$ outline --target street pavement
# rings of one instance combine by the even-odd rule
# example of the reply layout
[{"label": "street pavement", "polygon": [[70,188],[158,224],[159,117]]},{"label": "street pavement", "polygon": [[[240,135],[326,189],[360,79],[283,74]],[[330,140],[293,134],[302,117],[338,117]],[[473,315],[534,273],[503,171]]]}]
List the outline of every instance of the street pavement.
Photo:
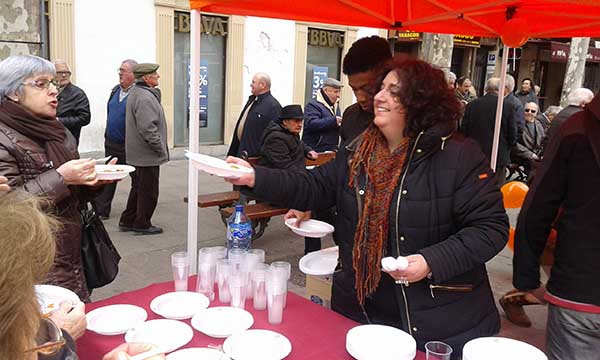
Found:
[{"label": "street pavement", "polygon": [[[144,287],[153,283],[172,280],[170,256],[173,252],[187,250],[187,204],[182,199],[187,195],[188,163],[184,158],[182,149],[174,149],[171,154],[173,160],[161,167],[159,202],[152,221],[154,225],[163,227],[164,233],[159,235],[141,236],[118,231],[118,219],[126,204],[130,184],[129,177],[118,184],[110,219],[105,221],[105,225],[122,257],[119,274],[114,282],[93,292],[92,300],[100,300],[124,292]],[[283,215],[272,218],[263,236],[254,242],[252,246],[266,250],[266,263],[281,260],[292,263],[292,277],[289,285],[291,290],[301,295],[305,295],[305,276],[298,270],[298,261],[303,254],[304,239],[292,233],[283,223]],[[500,335],[524,341],[544,350],[545,328],[547,311],[545,306],[534,305],[526,308],[534,326],[530,328],[520,328],[507,321],[502,310],[496,302],[501,315],[502,325]],[[217,208],[204,208],[198,210],[198,248],[225,244],[226,232]],[[512,251],[505,249],[487,264],[493,291],[496,300],[512,288]],[[199,172],[199,194],[231,190],[231,185],[219,178]],[[215,155],[224,155],[224,148],[207,147],[203,152],[211,151]],[[510,211],[509,215],[514,226],[518,212]],[[323,240],[324,247],[334,245],[329,237]],[[83,154],[92,157],[101,157],[103,154]]]}]

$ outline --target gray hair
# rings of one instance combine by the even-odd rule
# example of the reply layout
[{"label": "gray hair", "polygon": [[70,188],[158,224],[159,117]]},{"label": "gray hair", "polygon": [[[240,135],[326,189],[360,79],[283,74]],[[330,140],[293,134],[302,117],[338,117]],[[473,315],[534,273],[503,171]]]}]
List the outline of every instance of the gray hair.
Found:
[{"label": "gray hair", "polygon": [[494,77],[490,78],[489,78],[486,83],[485,90],[486,93],[497,93],[499,92],[500,78]]},{"label": "gray hair", "polygon": [[513,76],[509,74],[506,74],[505,81],[505,88],[509,93],[514,91],[515,86],[515,80]]},{"label": "gray hair", "polygon": [[254,75],[261,81],[264,81],[268,90],[269,89],[271,88],[271,79],[269,75],[261,72]]},{"label": "gray hair", "polygon": [[126,59],[122,61],[122,65],[123,63],[127,64],[133,69],[134,66],[138,64],[138,62],[132,59]]},{"label": "gray hair", "polygon": [[544,113],[547,116],[554,114],[555,115],[559,113],[562,109],[562,107],[554,105],[550,106],[549,106]]},{"label": "gray hair", "polygon": [[51,62],[39,57],[31,55],[18,55],[11,56],[0,62],[0,98],[15,95],[19,96],[22,95],[22,84],[27,79],[39,75],[50,75],[55,76],[55,67]]},{"label": "gray hair", "polygon": [[457,77],[453,72],[449,71],[448,71],[446,75],[448,81],[452,80],[455,81],[456,81]]},{"label": "gray hair", "polygon": [[592,91],[586,88],[578,88],[569,93],[567,100],[569,105],[579,106],[580,107],[592,101],[594,95]]},{"label": "gray hair", "polygon": [[61,59],[55,59],[53,63],[54,63],[55,67],[57,65],[65,65],[68,71],[71,71],[70,67],[66,61]]}]

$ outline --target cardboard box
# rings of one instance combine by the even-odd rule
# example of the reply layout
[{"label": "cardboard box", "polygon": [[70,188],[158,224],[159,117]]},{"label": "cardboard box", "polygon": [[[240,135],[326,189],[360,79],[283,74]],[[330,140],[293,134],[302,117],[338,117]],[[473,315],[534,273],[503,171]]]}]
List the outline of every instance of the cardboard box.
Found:
[{"label": "cardboard box", "polygon": [[332,275],[324,276],[306,275],[306,296],[310,301],[328,308],[330,308],[331,295],[332,279]]}]

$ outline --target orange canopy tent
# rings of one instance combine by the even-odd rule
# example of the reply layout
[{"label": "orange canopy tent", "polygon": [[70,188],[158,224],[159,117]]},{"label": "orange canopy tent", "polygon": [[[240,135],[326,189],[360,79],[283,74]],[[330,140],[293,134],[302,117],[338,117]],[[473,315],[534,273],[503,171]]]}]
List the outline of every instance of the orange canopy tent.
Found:
[{"label": "orange canopy tent", "polygon": [[[299,0],[295,1],[275,0],[190,0],[191,14],[191,59],[192,68],[190,86],[190,151],[198,152],[199,93],[200,35],[200,11],[236,15],[265,17],[301,21],[392,29],[408,29],[421,32],[459,34],[480,36],[501,37],[506,47],[517,47],[526,42],[528,37],[587,37],[600,36],[600,0],[328,0]],[[196,262],[197,232],[197,208],[194,201],[188,201],[188,250],[193,270]],[[503,102],[499,96],[491,162],[491,168],[495,169],[500,129],[500,118]],[[198,172],[189,164],[188,194],[190,199],[198,198]],[[508,51],[503,51],[500,89],[504,88]]]}]

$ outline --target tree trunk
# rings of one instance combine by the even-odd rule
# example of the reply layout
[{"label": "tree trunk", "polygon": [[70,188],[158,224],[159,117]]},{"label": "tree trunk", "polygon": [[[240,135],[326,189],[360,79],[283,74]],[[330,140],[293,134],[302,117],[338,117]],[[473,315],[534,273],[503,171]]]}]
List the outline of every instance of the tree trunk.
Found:
[{"label": "tree trunk", "polygon": [[578,38],[572,38],[570,47],[570,51],[561,94],[560,106],[564,107],[568,105],[567,99],[568,95],[571,91],[582,87],[585,72],[586,56],[587,56],[590,39],[589,37],[580,37]]},{"label": "tree trunk", "polygon": [[423,33],[420,56],[421,59],[441,69],[446,73],[450,71],[453,47],[453,35],[427,33]]}]

